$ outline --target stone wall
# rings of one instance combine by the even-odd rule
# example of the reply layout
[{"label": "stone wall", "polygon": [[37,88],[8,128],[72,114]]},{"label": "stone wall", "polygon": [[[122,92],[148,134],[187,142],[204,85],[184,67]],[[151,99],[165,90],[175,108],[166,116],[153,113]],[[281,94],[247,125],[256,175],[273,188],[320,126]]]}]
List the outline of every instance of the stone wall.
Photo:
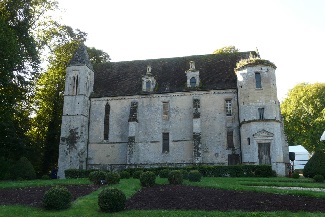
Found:
[{"label": "stone wall", "polygon": [[[235,153],[239,153],[239,130],[238,123],[237,94],[235,90],[224,90],[220,91],[215,91],[162,94],[144,95],[140,96],[96,98],[91,99],[88,165],[109,164],[123,164],[127,162],[127,158],[128,152],[127,147],[130,125],[128,121],[130,110],[131,102],[138,101],[136,130],[134,140],[132,163],[140,163],[144,164],[153,163],[193,163],[193,98],[200,99],[200,106],[201,118],[200,116],[201,135],[202,161],[205,163],[213,163],[228,164],[228,154]],[[108,102],[110,106],[110,113],[109,140],[103,140],[105,107]],[[162,153],[162,133],[169,133],[169,152]],[[227,130],[233,130],[234,149],[227,149]],[[232,116],[226,116],[225,107],[225,99],[232,99],[233,112]],[[169,116],[166,121],[163,117],[163,102],[169,102]]]}]

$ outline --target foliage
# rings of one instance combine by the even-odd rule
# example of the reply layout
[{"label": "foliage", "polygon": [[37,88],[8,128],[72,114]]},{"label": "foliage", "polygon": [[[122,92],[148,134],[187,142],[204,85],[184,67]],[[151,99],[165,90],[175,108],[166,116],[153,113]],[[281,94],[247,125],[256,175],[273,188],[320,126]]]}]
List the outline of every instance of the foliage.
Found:
[{"label": "foliage", "polygon": [[161,171],[160,169],[159,176],[161,178],[168,178],[168,173],[169,175],[170,170],[166,169],[162,169]]},{"label": "foliage", "polygon": [[49,175],[42,175],[41,179],[44,180],[50,180],[50,179]]},{"label": "foliage", "polygon": [[98,204],[102,212],[118,212],[124,210],[125,206],[126,198],[125,194],[120,190],[118,189],[113,188],[109,189],[105,189],[101,192],[100,193],[98,197]]},{"label": "foliage", "polygon": [[190,179],[189,178],[189,172],[187,170],[183,169],[181,171],[183,175],[183,179],[186,180]]},{"label": "foliage", "polygon": [[12,168],[12,178],[17,179],[29,180],[34,179],[36,178],[36,174],[33,166],[29,160],[25,157],[21,157]]},{"label": "foliage", "polygon": [[140,176],[140,182],[142,187],[151,187],[155,185],[156,176],[155,173],[148,171],[147,172],[143,172]]},{"label": "foliage", "polygon": [[11,160],[17,160],[23,156],[30,156],[31,146],[29,139],[26,135],[29,127],[29,111],[30,97],[32,93],[33,81],[38,74],[39,66],[39,54],[38,49],[33,31],[36,27],[37,21],[44,18],[43,14],[55,8],[55,2],[51,0],[2,0],[0,3],[0,92],[0,129],[0,155]]},{"label": "foliage", "polygon": [[66,187],[55,186],[45,192],[43,199],[43,205],[45,209],[52,210],[60,210],[69,208],[71,206],[71,202],[72,198],[71,194]]},{"label": "foliage", "polygon": [[288,96],[281,104],[281,112],[284,119],[285,131],[289,145],[293,145],[300,144],[304,146],[309,152],[313,152],[319,150],[325,150],[325,143],[319,140],[325,128],[325,83],[320,83],[310,84],[302,83],[297,85],[292,89],[288,92]]},{"label": "foliage", "polygon": [[92,171],[94,172],[90,172],[89,175],[89,180],[93,183],[97,185],[101,184],[101,180],[105,180],[106,178],[106,172],[102,171]]},{"label": "foliage", "polygon": [[72,178],[70,179],[81,178],[88,178],[90,173],[94,171],[95,170],[89,170],[73,169],[68,169],[64,171],[65,175],[65,177],[69,179]]},{"label": "foliage", "polygon": [[303,174],[305,178],[306,177],[311,178],[315,176],[316,175],[321,175],[325,177],[325,155],[324,151],[316,151],[313,156],[309,159],[304,168]]},{"label": "foliage", "polygon": [[239,52],[239,48],[238,50],[235,46],[226,46],[221,48],[220,48],[214,51],[213,54],[217,54],[230,53],[235,53]]},{"label": "foliage", "polygon": [[169,185],[170,184],[182,184],[183,180],[183,175],[181,171],[179,170],[174,170],[170,172],[168,176]]},{"label": "foliage", "polygon": [[120,174],[120,178],[123,179],[129,179],[131,176],[129,172],[127,171],[121,171]]},{"label": "foliage", "polygon": [[313,178],[315,182],[323,183],[324,181],[324,176],[322,175],[315,175]]},{"label": "foliage", "polygon": [[191,170],[188,175],[188,177],[189,181],[194,182],[200,182],[202,177],[202,174],[197,170]]},{"label": "foliage", "polygon": [[143,170],[136,170],[133,174],[133,178],[138,179],[139,179],[141,175],[143,172]]},{"label": "foliage", "polygon": [[3,157],[0,157],[0,180],[9,180],[11,176],[11,170],[13,163],[13,161],[11,160],[9,160]]},{"label": "foliage", "polygon": [[235,70],[237,70],[236,71],[246,67],[251,67],[259,65],[269,66],[275,69],[276,69],[276,65],[268,60],[261,59],[260,57],[256,56],[250,55],[250,57],[246,59],[243,59],[238,62],[237,62]]},{"label": "foliage", "polygon": [[107,181],[107,184],[118,184],[120,180],[120,175],[118,173],[114,172],[108,172],[107,171],[106,176],[105,180]]},{"label": "foliage", "polygon": [[299,172],[295,172],[292,174],[292,178],[297,179],[301,178],[300,177],[300,176]]}]

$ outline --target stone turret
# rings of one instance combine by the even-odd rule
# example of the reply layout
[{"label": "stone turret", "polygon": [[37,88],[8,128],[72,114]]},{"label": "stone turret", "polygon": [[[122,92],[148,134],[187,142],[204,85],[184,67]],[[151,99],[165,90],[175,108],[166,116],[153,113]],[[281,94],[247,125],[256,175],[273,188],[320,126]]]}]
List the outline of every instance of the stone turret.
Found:
[{"label": "stone turret", "polygon": [[90,102],[89,98],[91,93],[93,90],[94,78],[94,74],[85,45],[81,44],[71,60],[67,68],[66,73],[64,97],[64,103],[61,130],[61,136],[59,148],[58,175],[61,178],[65,178],[64,170],[68,169],[86,169],[87,162],[88,126]]},{"label": "stone turret", "polygon": [[276,171],[278,175],[282,176],[286,175],[286,167],[285,163],[289,163],[288,156],[287,145],[284,137],[280,112],[279,102],[277,98],[277,93],[275,71],[276,68],[274,64],[266,60],[251,57],[250,59],[242,60],[236,71],[237,77],[238,99],[241,140],[242,154],[242,164],[267,164],[272,165],[272,169]]}]

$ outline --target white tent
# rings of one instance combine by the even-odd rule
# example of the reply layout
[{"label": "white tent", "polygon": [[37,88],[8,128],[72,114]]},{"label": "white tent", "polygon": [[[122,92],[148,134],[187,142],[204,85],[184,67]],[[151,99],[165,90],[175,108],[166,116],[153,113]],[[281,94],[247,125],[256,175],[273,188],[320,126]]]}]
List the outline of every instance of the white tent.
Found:
[{"label": "white tent", "polygon": [[295,156],[294,167],[296,169],[303,169],[305,165],[312,155],[301,145],[297,145],[295,146],[289,146],[289,152],[295,152]]}]

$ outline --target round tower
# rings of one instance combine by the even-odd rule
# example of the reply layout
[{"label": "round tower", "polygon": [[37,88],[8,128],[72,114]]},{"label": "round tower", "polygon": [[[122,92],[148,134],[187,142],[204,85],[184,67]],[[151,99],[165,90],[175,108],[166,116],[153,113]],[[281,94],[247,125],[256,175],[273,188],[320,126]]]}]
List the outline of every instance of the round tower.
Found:
[{"label": "round tower", "polygon": [[286,175],[286,163],[288,163],[288,150],[284,135],[279,103],[277,96],[276,78],[275,73],[276,66],[268,60],[264,60],[257,58],[250,58],[239,62],[236,69],[238,94],[239,116],[242,153],[242,164],[253,164],[262,165],[260,164],[272,165],[272,169],[276,171],[278,175],[282,176]]}]

